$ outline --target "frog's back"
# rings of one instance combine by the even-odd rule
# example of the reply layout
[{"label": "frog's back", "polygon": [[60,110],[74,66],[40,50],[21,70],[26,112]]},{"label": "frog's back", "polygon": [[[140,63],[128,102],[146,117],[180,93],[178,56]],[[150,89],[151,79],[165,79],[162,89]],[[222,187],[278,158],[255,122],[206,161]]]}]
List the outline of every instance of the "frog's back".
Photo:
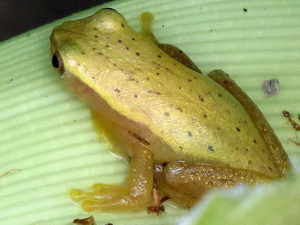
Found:
[{"label": "frog's back", "polygon": [[[270,153],[266,145],[246,111],[234,97],[222,87],[206,76],[193,71],[172,59],[148,39],[131,29],[122,16],[116,13],[108,15],[101,11],[90,18],[89,22],[94,21],[95,27],[85,28],[83,20],[78,30],[73,30],[74,25],[70,27],[71,32],[57,28],[56,35],[58,39],[59,32],[70,32],[65,40],[68,44],[62,47],[60,54],[64,54],[64,48],[67,48],[64,64],[75,75],[84,72],[86,77],[77,76],[91,87],[110,105],[127,118],[147,127],[174,151],[173,160],[187,159],[191,161],[208,163],[217,161],[227,166],[247,169],[275,176],[278,172]],[[74,63],[78,63],[78,67],[71,67]]]}]

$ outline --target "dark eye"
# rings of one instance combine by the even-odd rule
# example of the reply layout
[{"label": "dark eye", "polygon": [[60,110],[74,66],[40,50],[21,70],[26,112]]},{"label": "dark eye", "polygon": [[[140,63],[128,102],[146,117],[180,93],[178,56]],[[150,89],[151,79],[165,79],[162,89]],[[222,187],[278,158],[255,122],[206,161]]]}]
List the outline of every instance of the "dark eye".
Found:
[{"label": "dark eye", "polygon": [[57,51],[53,54],[52,59],[52,64],[54,68],[58,69],[58,72],[62,75],[65,71],[64,72],[64,67],[63,62],[59,53]]}]

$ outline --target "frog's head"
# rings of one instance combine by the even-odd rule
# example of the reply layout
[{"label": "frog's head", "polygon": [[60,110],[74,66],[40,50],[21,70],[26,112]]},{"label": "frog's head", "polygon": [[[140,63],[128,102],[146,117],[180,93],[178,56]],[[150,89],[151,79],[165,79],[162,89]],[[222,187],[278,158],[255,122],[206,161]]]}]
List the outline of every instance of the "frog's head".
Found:
[{"label": "frog's head", "polygon": [[54,68],[58,69],[58,72],[62,75],[70,67],[75,68],[74,65],[69,63],[76,63],[68,59],[74,59],[79,56],[83,49],[87,47],[88,43],[82,40],[88,40],[90,43],[93,42],[101,41],[106,34],[113,32],[122,32],[131,29],[128,25],[124,17],[114,9],[106,8],[100,10],[93,15],[89,17],[74,21],[65,22],[61,25],[54,28],[52,33],[50,37],[51,44],[52,64]]}]

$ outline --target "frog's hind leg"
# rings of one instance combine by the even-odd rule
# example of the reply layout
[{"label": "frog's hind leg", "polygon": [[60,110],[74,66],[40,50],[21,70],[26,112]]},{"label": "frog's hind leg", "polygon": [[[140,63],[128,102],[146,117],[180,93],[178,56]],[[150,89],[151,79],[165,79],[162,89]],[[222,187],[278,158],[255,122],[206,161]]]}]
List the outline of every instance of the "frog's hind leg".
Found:
[{"label": "frog's hind leg", "polygon": [[266,119],[263,114],[250,98],[247,95],[224,71],[220,70],[214,70],[208,74],[209,77],[223,87],[232,95],[236,98],[248,113],[251,119],[258,129],[260,133],[272,154],[276,163],[282,174],[282,175],[286,172],[290,170],[290,165],[288,157],[276,135]]},{"label": "frog's hind leg", "polygon": [[212,189],[230,187],[240,183],[254,184],[268,181],[270,178],[261,174],[246,170],[231,168],[227,166],[221,165],[216,166],[207,164],[179,162],[171,162],[161,166],[156,166],[154,181],[157,188],[162,194],[170,198],[170,200],[180,205],[188,208],[194,205],[203,195],[206,191]]},{"label": "frog's hind leg", "polygon": [[[152,151],[138,141],[131,137],[122,130],[117,127],[115,131],[117,135],[121,135],[122,137],[118,144],[120,148],[121,145],[128,146],[126,150],[130,156],[130,171],[128,176],[124,185],[120,186],[107,184],[96,184],[92,186],[93,191],[89,192],[78,190],[71,190],[70,195],[72,200],[78,202],[82,202],[82,208],[88,212],[105,212],[128,211],[132,211],[144,209],[152,203],[153,175],[153,160]],[[96,126],[100,126],[96,121]],[[93,116],[97,116],[96,112]],[[110,129],[106,129],[108,133]]]}]

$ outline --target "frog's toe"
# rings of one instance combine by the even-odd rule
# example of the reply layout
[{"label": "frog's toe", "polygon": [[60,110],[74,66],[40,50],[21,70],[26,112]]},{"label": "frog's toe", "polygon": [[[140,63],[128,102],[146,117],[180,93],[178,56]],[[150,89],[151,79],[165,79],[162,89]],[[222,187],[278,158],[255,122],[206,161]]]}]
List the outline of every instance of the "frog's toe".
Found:
[{"label": "frog's toe", "polygon": [[91,199],[83,201],[81,205],[84,211],[89,212],[120,212],[125,210],[128,211],[136,211],[141,209],[142,208],[146,208],[149,203],[149,200],[145,198],[138,198],[128,195],[130,196],[121,196],[116,198],[108,199]]},{"label": "frog's toe", "polygon": [[91,194],[91,193],[83,191],[76,189],[74,189],[70,191],[70,194],[71,200],[76,202],[81,201],[88,199],[92,197]]}]

